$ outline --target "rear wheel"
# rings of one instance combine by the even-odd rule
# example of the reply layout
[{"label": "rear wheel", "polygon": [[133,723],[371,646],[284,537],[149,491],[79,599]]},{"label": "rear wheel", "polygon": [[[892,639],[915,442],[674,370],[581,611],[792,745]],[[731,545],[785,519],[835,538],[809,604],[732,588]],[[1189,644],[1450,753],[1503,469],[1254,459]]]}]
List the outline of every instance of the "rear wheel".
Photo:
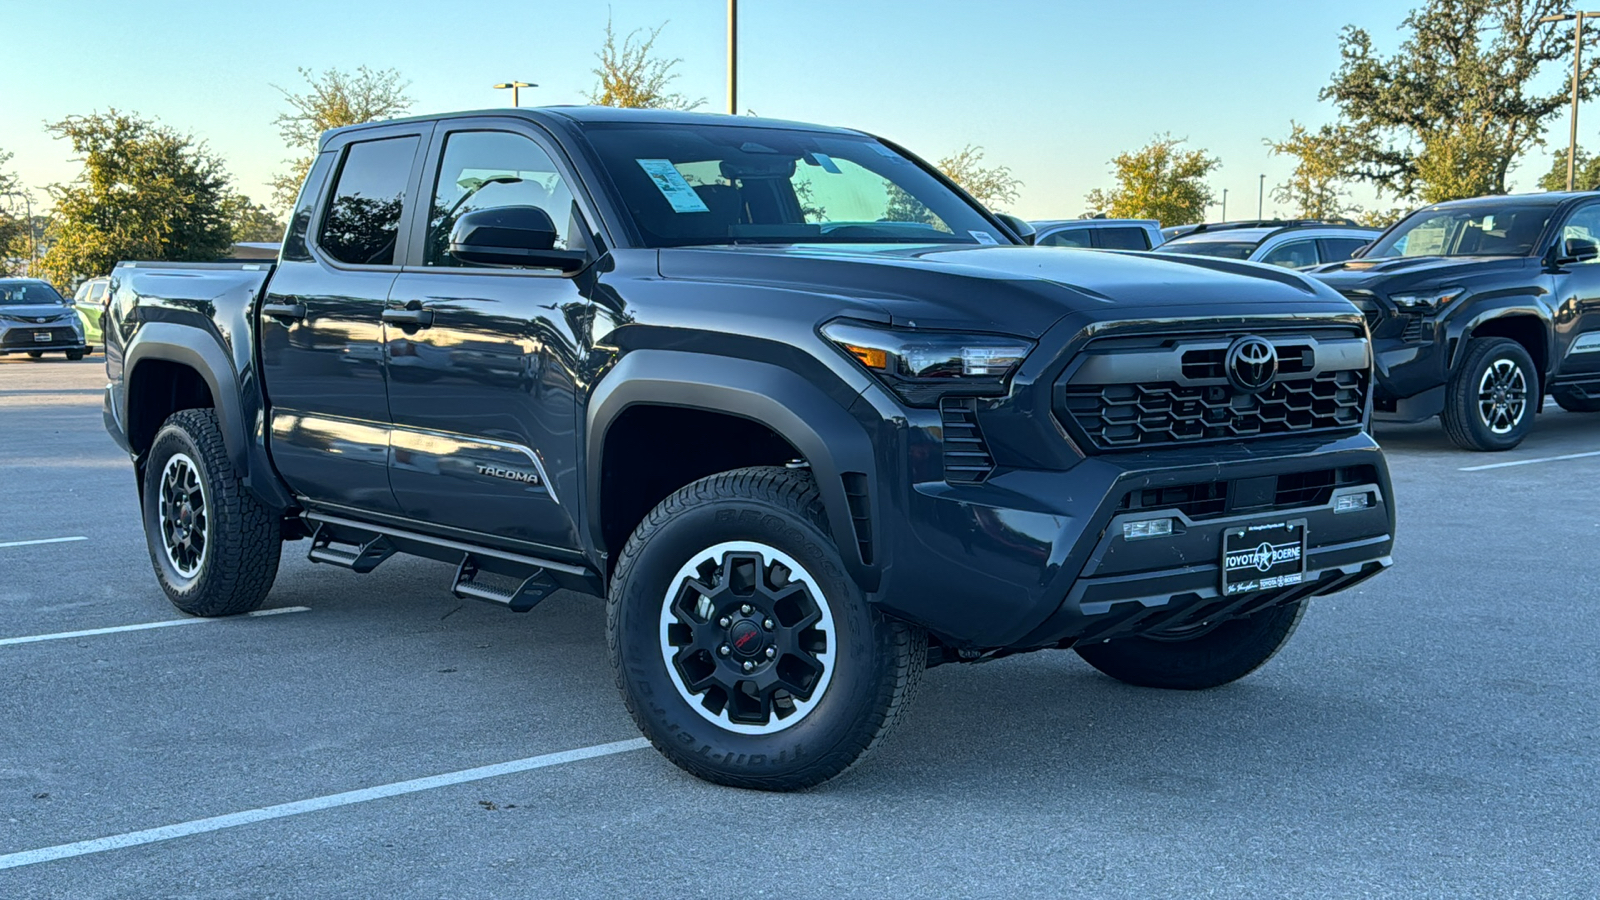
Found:
[{"label": "rear wheel", "polygon": [[869,606],[848,574],[829,534],[816,486],[808,474],[780,468],[751,468],[711,476],[687,486],[659,505],[636,530],[619,559],[608,598],[607,633],[611,658],[626,706],[647,738],[674,763],[694,775],[719,784],[767,790],[792,790],[812,786],[840,774],[884,738],[909,702],[926,664],[926,635],[919,629],[887,618]]},{"label": "rear wheel", "polygon": [[1465,449],[1481,451],[1504,451],[1517,447],[1532,430],[1534,413],[1541,397],[1539,375],[1527,350],[1519,343],[1508,337],[1473,338],[1466,346],[1464,358],[1447,384],[1445,405],[1441,418],[1446,432],[1453,442]]},{"label": "rear wheel", "polygon": [[171,602],[181,611],[198,616],[227,616],[259,609],[275,579],[281,553],[281,531],[273,516],[246,490],[227,455],[214,411],[194,408],[171,415],[156,435],[146,465],[142,497],[147,544],[158,580]]},{"label": "rear wheel", "polygon": [[1561,408],[1570,412],[1600,412],[1600,397],[1591,397],[1576,388],[1567,387],[1556,389],[1552,395]]},{"label": "rear wheel", "polygon": [[1076,652],[1093,667],[1112,677],[1135,686],[1187,690],[1213,688],[1242,678],[1265,664],[1290,638],[1304,614],[1304,600],[1267,609],[1247,617],[1224,622],[1197,633],[1132,637],[1079,647]]}]

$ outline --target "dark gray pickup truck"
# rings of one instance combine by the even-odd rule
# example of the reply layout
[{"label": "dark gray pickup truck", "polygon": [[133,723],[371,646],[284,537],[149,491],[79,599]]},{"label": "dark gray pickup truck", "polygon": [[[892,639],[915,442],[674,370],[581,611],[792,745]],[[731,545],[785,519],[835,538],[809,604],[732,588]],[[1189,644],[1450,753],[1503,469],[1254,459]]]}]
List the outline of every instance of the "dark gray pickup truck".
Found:
[{"label": "dark gray pickup truck", "polygon": [[268,596],[284,540],[304,540],[314,562],[367,573],[398,552],[449,562],[453,593],[527,611],[558,587],[607,596],[607,639],[622,698],[642,730],[674,763],[713,782],[764,789],[804,788],[840,773],[889,731],[927,666],[1069,647],[1102,671],[1136,685],[1191,689],[1226,684],[1263,664],[1291,635],[1310,597],[1353,586],[1389,565],[1394,516],[1385,458],[1367,432],[1371,355],[1361,314],[1335,292],[1295,273],[1232,262],[1025,246],[1026,225],[993,215],[902,148],[859,132],[758,119],[609,109],[563,108],[466,113],[353,127],[326,134],[275,264],[119,264],[106,322],[108,428],[133,459],[155,575],[178,608],[202,616],[253,610]]}]

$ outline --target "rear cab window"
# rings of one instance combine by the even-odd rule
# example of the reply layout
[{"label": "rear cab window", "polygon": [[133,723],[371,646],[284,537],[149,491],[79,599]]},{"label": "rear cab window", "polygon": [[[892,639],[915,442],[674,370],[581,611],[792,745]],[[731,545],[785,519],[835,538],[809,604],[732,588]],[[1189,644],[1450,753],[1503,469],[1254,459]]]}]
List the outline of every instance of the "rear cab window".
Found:
[{"label": "rear cab window", "polygon": [[319,232],[318,247],[336,261],[346,264],[386,266],[395,264],[398,240],[407,187],[419,142],[415,135],[351,143],[344,152]]}]

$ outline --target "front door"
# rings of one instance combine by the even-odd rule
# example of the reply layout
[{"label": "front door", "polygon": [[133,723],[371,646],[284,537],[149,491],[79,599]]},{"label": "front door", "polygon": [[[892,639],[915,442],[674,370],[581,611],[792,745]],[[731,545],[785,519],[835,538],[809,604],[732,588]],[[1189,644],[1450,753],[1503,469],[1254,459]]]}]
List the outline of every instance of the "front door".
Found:
[{"label": "front door", "polygon": [[[1559,365],[1552,368],[1559,378],[1600,375],[1600,260],[1563,265],[1564,272],[1554,277],[1556,286],[1554,324],[1556,333],[1555,352],[1561,355]],[[1557,233],[1557,255],[1562,254],[1567,238],[1600,243],[1600,203],[1590,203],[1572,212],[1564,225]]]},{"label": "front door", "polygon": [[400,269],[396,246],[410,212],[405,202],[431,125],[358,132],[359,138],[327,148],[319,157],[298,202],[290,234],[259,312],[263,378],[269,404],[270,454],[283,479],[297,494],[316,502],[367,511],[395,513],[397,507],[388,480],[389,411],[384,362],[382,312]]},{"label": "front door", "polygon": [[537,206],[547,211],[558,230],[557,249],[583,249],[583,217],[576,211],[570,178],[530,128],[496,120],[466,120],[439,126],[421,192],[432,197],[427,222],[415,226],[422,262],[401,274],[391,291],[386,339],[393,449],[390,479],[403,514],[429,523],[552,548],[576,548],[577,394],[574,375],[587,308],[583,276],[566,276],[555,270],[497,268],[467,265],[448,254],[450,227],[465,212],[505,206]]}]

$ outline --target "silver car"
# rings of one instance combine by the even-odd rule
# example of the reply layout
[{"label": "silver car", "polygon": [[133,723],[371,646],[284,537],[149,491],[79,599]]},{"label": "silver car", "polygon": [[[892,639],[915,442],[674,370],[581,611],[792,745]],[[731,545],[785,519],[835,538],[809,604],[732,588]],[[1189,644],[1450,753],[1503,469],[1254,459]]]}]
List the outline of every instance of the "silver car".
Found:
[{"label": "silver car", "polygon": [[1154,220],[1126,219],[1102,219],[1047,220],[1031,222],[1035,232],[1035,245],[1124,250],[1148,250],[1160,245],[1163,241],[1160,223]]},{"label": "silver car", "polygon": [[69,360],[81,360],[88,351],[83,329],[77,313],[51,285],[42,280],[22,278],[0,278],[0,355],[24,353],[36,359],[48,352],[64,352]]},{"label": "silver car", "polygon": [[1181,235],[1170,239],[1160,246],[1160,252],[1211,256],[1265,263],[1296,269],[1350,259],[1355,252],[1378,237],[1382,229],[1344,224],[1309,222],[1249,222],[1200,225]]}]

